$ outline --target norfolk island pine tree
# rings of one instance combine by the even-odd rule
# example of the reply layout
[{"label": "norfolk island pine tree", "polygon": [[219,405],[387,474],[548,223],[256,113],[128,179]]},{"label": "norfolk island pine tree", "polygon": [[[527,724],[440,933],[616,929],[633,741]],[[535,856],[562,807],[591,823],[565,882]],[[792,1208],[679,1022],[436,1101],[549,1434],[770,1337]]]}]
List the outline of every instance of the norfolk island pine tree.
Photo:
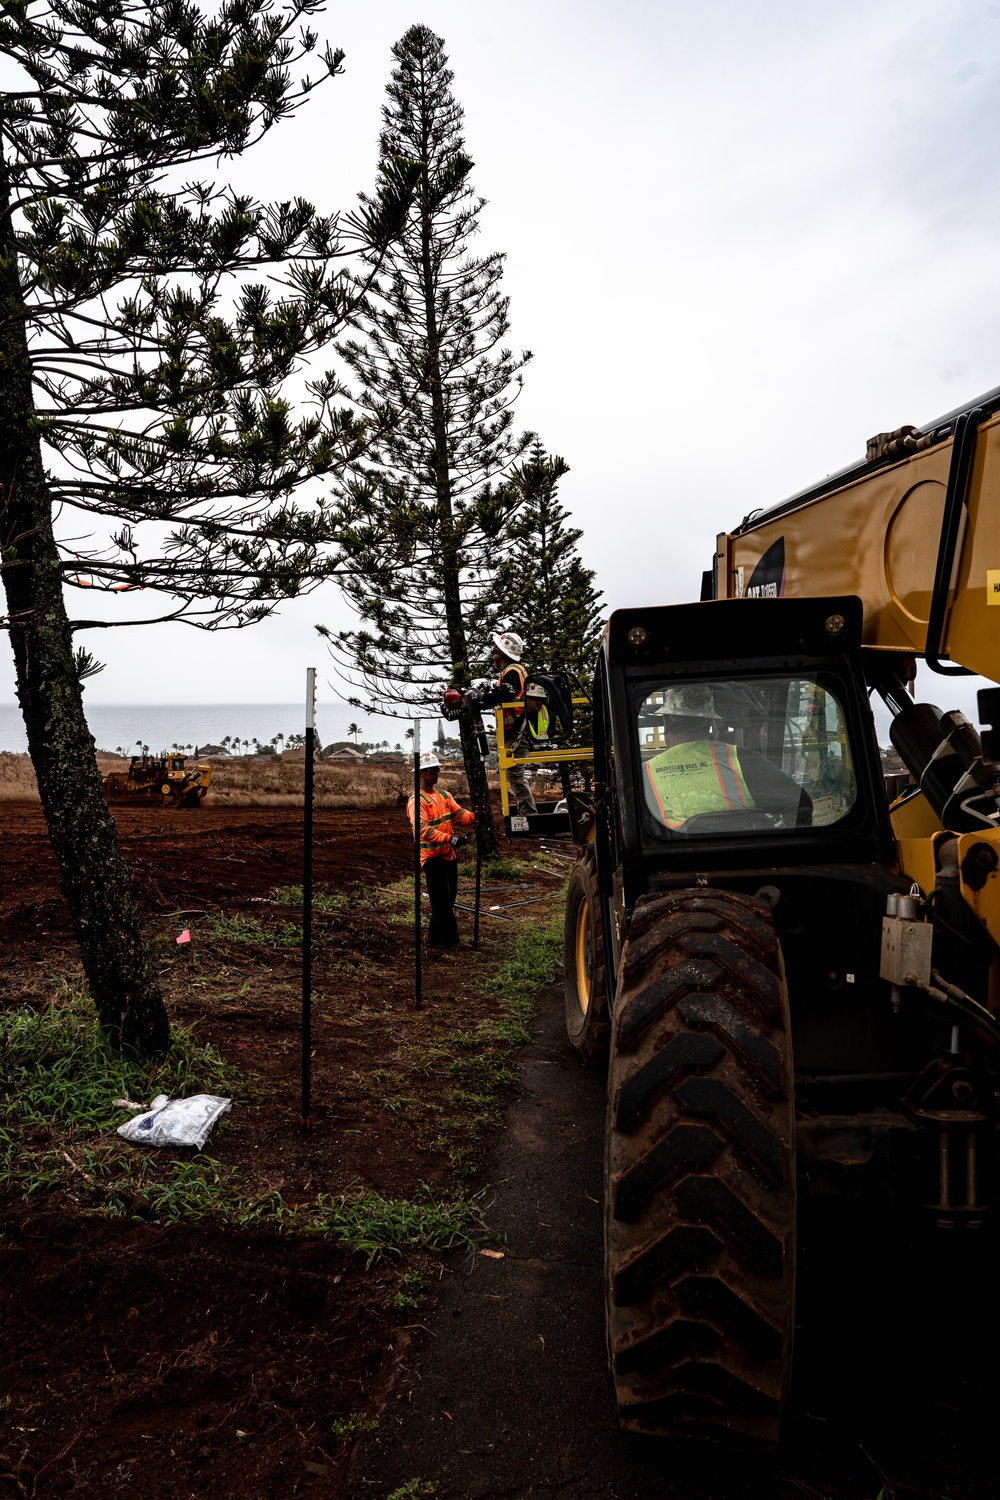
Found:
[{"label": "norfolk island pine tree", "polygon": [[[294,421],[285,385],[353,316],[362,289],[330,263],[345,250],[336,222],[300,200],[270,206],[184,176],[193,166],[240,154],[303,102],[316,83],[289,73],[317,45],[306,22],[318,0],[292,0],[282,9],[261,0],[227,0],[210,11],[183,0],[156,3],[14,0],[0,18],[6,89],[0,102],[0,558],[19,699],[46,821],[88,982],[103,1027],[114,1043],[152,1056],[168,1044],[167,1018],[107,806],[83,709],[73,632],[126,622],[69,619],[64,589],[157,591],[167,601],[157,619],[181,619],[209,628],[243,626],[333,570],[326,550],[334,535],[325,503],[296,503],[299,486],[358,455],[363,425],[337,405],[342,389],[329,372],[312,376],[309,415]],[[411,165],[385,161],[377,194],[347,228],[374,261],[397,229],[414,183]],[[67,516],[120,527],[88,551],[60,546],[52,519]],[[337,74],[343,56],[327,50],[318,61],[321,78]],[[259,270],[280,278],[277,294],[250,279]]]},{"label": "norfolk island pine tree", "polygon": [[[373,414],[389,406],[398,416],[335,489],[335,512],[348,571],[341,586],[360,619],[359,629],[335,633],[322,626],[353,706],[371,712],[404,714],[438,711],[443,687],[471,683],[470,658],[469,611],[483,598],[497,560],[509,544],[506,526],[526,492],[512,480],[515,468],[530,446],[532,434],[514,435],[512,409],[530,353],[516,356],[505,346],[509,299],[500,292],[504,255],[473,256],[469,249],[483,204],[470,186],[461,107],[453,96],[443,41],[425,26],[415,25],[396,43],[380,142],[381,162],[408,156],[420,162],[420,175],[403,232],[390,248],[369,296],[367,338],[342,344],[340,351],[357,379],[359,405]],[[482,762],[470,714],[463,713],[459,730],[470,787],[481,785]],[[482,829],[488,853],[495,850],[495,829],[489,819]]]},{"label": "norfolk island pine tree", "polygon": [[540,442],[534,441],[529,458],[514,471],[513,482],[526,497],[509,523],[507,536],[511,546],[499,558],[490,576],[489,589],[470,617],[470,631],[485,641],[495,629],[518,628],[518,622],[530,621],[529,665],[539,670],[565,671],[577,676],[588,693],[604,624],[600,590],[596,587],[595,572],[584,565],[577,546],[583,531],[568,525],[569,514],[558,498],[558,482],[570,469],[560,457],[547,455]]}]

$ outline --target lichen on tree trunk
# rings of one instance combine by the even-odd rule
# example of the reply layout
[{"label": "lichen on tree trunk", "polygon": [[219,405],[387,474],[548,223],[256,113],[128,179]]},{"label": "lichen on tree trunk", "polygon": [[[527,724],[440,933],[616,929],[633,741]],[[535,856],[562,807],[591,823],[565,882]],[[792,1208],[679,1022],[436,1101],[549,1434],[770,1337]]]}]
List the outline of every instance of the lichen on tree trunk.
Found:
[{"label": "lichen on tree trunk", "polygon": [[13,648],[18,695],[48,831],[86,975],[102,1027],[114,1045],[146,1055],[162,1053],[169,1043],[169,1027],[163,1000],[145,940],[96,761],[94,743],[86,721],[62,587],[62,575],[36,421],[30,363],[4,167],[0,157],[0,571],[7,602],[7,624]]}]

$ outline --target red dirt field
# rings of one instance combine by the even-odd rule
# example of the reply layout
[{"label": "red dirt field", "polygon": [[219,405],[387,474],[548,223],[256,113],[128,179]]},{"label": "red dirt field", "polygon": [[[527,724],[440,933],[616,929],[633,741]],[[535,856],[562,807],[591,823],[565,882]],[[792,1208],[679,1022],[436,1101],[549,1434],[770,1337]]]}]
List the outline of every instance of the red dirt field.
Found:
[{"label": "red dirt field", "polygon": [[[57,1147],[66,1164],[61,1180],[26,1197],[12,1193],[1,1206],[0,1404],[7,1419],[0,1457],[1,1495],[141,1493],[144,1500],[204,1494],[219,1496],[339,1495],[352,1444],[392,1385],[393,1370],[424,1321],[418,1307],[443,1269],[426,1251],[366,1268],[365,1257],[328,1238],[243,1229],[203,1217],[162,1224],[140,1193],[117,1218],[68,1143],[41,1130],[18,1142],[29,1155]],[[474,1184],[487,1130],[509,1092],[499,1042],[481,1042],[479,1028],[500,1010],[482,991],[517,931],[514,920],[485,920],[483,948],[427,955],[424,1011],[413,1010],[412,941],[404,892],[387,901],[375,893],[408,875],[412,847],[402,811],[320,812],[316,818],[315,878],[335,909],[316,913],[313,1046],[315,1133],[304,1138],[298,1127],[300,957],[294,931],[301,911],[273,899],[278,890],[301,883],[301,814],[286,808],[208,807],[190,811],[122,807],[115,814],[173,1019],[191,1025],[245,1076],[205,1151],[249,1198],[279,1193],[286,1206],[364,1190],[413,1201],[426,1183],[447,1194]],[[64,981],[79,984],[79,965],[38,805],[4,803],[0,851],[0,1008],[46,1006]],[[488,894],[491,903],[560,891],[558,875],[530,872],[533,891]],[[558,903],[548,899],[510,915],[536,922]],[[403,1268],[426,1285],[400,1298]],[[192,1152],[154,1152],[164,1167]],[[187,948],[174,942],[183,926],[193,933]],[[124,1171],[137,1149],[120,1143]],[[496,1066],[479,1078],[484,1056]]]}]

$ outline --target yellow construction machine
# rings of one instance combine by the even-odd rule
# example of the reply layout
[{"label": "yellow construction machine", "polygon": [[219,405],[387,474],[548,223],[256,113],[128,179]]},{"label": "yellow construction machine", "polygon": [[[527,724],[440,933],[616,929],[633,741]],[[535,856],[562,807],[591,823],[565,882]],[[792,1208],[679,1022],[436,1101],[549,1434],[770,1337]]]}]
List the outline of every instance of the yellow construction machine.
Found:
[{"label": "yellow construction machine", "polygon": [[[877,435],[863,460],[722,534],[698,604],[621,610],[611,615],[595,677],[594,799],[587,839],[571,878],[566,915],[566,1017],[570,1038],[585,1060],[609,1060],[606,1222],[608,1348],[622,1425],[642,1433],[774,1443],[791,1372],[798,1199],[865,1198],[892,1204],[955,1237],[977,1232],[1000,1199],[1000,686],[978,692],[981,734],[963,713],[913,701],[916,659],[939,675],[944,704],[963,673],[1000,682],[1000,389],[926,426]],[[892,714],[889,735],[910,776],[885,778],[869,696],[875,692]]]},{"label": "yellow construction machine", "polygon": [[108,773],[102,780],[109,803],[123,803],[144,804],[152,801],[164,806],[189,808],[199,806],[209,791],[212,774],[212,767],[204,763],[187,764],[185,755],[175,753],[152,756],[144,754],[131,757],[127,771]]}]

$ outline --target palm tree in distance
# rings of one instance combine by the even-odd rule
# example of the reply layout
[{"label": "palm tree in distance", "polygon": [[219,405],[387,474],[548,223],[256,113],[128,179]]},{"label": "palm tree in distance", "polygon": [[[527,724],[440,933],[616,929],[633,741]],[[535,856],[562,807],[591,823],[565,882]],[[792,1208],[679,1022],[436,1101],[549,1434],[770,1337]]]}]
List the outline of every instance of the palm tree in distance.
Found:
[{"label": "palm tree in distance", "polygon": [[360,732],[360,726],[352,722],[347,729],[348,734],[353,737],[356,745],[358,741],[358,736]]}]

